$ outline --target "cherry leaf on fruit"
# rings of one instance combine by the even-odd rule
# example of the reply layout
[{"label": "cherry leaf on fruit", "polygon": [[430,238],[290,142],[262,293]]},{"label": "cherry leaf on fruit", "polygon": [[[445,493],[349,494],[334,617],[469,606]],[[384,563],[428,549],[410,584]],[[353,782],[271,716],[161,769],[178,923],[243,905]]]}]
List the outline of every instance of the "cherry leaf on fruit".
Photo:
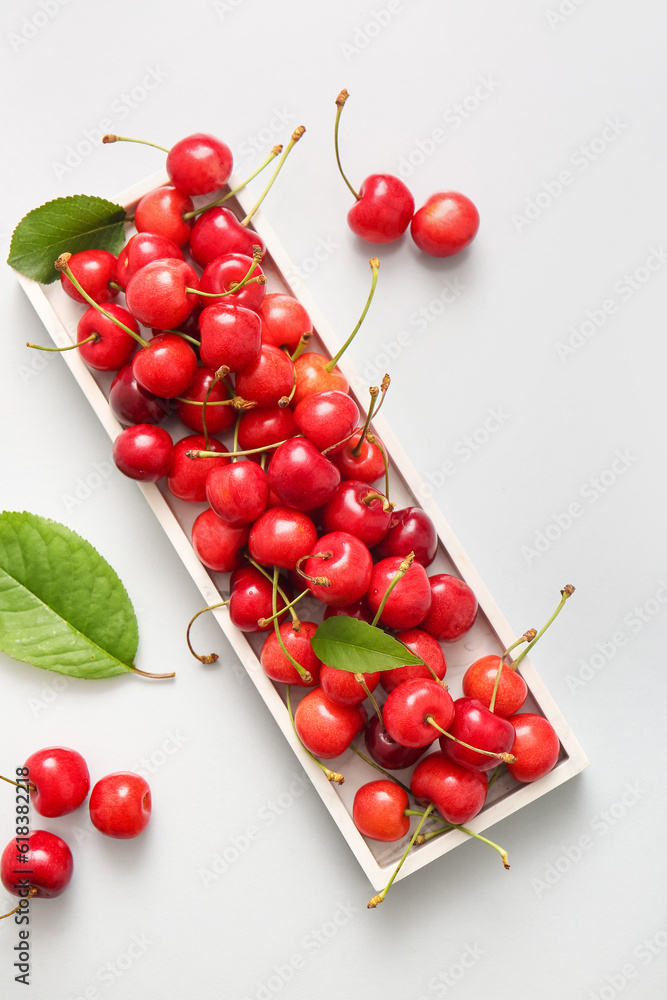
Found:
[{"label": "cherry leaf on fruit", "polygon": [[105,678],[131,671],[138,644],[136,616],[126,590],[115,572],[90,543],[62,524],[27,512],[1,512],[0,517],[0,649],[15,659],[74,677],[89,679]]},{"label": "cherry leaf on fruit", "polygon": [[417,665],[425,663],[422,659],[414,655],[400,642],[379,628],[358,619],[344,616],[333,616],[321,623],[311,639],[311,644],[317,657],[326,665],[356,673],[369,673],[391,669],[405,665]]},{"label": "cherry leaf on fruit", "polygon": [[123,207],[101,198],[87,195],[75,195],[52,200],[29,212],[17,225],[13,234],[7,263],[24,275],[45,284],[52,282],[59,276],[53,265],[60,254],[67,251],[73,253],[89,249],[106,250],[117,255],[124,245],[126,212]]}]

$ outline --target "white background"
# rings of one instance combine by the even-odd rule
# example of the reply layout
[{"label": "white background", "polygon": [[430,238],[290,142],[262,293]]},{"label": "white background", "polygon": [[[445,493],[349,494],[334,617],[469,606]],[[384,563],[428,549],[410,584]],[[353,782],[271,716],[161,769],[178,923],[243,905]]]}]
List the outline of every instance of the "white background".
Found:
[{"label": "white background", "polygon": [[[161,153],[144,146],[98,144],[100,127],[169,145],[194,130],[212,131],[231,145],[241,174],[259,165],[263,153],[302,123],[308,129],[264,209],[298,270],[342,340],[355,322],[368,287],[370,248],[345,227],[350,196],[336,171],[332,145],[335,95],[345,86],[352,94],[341,123],[342,154],[353,184],[372,172],[402,171],[419,204],[435,190],[460,189],[476,201],[483,221],[469,252],[445,262],[426,258],[408,241],[379,251],[382,263],[377,298],[351,358],[370,384],[387,369],[393,378],[385,413],[516,633],[545,620],[565,582],[578,590],[533,659],[592,763],[588,770],[490,831],[510,851],[511,872],[504,872],[495,853],[471,842],[396,885],[379,911],[364,909],[371,888],[280,735],[214,622],[201,622],[199,639],[221,653],[217,666],[203,669],[186,652],[182,631],[201,599],[134,484],[109,469],[110,443],[61,359],[29,352],[24,342],[48,340],[9,268],[3,272],[2,506],[59,519],[89,539],[116,569],[133,599],[140,627],[139,665],[146,670],[177,670],[176,682],[71,682],[59,691],[52,675],[2,656],[1,772],[8,773],[42,745],[69,744],[85,754],[94,777],[149,762],[155,809],[149,830],[134,842],[115,842],[92,834],[84,811],[50,824],[76,850],[76,880],[61,899],[33,906],[31,995],[41,1000],[175,998],[251,1000],[384,996],[393,1000],[429,997],[659,998],[667,981],[664,825],[665,582],[664,305],[666,281],[664,53],[667,16],[657,0],[554,0],[448,3],[403,0],[325,4],[244,0],[148,3],[22,0],[2,8],[4,127],[0,228],[6,256],[12,229],[25,212],[51,198],[81,192],[111,197],[162,165]],[[13,980],[14,924],[0,925],[0,982],[3,998],[27,995]],[[246,845],[250,826],[260,832],[227,871],[205,885],[199,871],[232,844]],[[12,836],[13,797],[9,788],[0,801],[5,841]],[[491,410],[504,415],[495,433],[483,430]]]}]

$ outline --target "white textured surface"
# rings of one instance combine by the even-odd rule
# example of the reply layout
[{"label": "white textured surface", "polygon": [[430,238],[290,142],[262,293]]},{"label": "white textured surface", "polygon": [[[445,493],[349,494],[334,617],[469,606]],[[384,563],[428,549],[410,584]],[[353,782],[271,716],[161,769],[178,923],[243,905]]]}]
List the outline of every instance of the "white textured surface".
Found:
[{"label": "white textured surface", "polygon": [[[10,771],[37,747],[64,742],[84,752],[94,775],[149,766],[156,805],[152,825],[137,842],[114,843],[89,834],[84,813],[51,823],[76,849],[77,880],[60,900],[33,906],[33,994],[43,1000],[166,998],[331,998],[380,992],[391,998],[510,996],[659,998],[667,978],[664,852],[659,847],[666,812],[661,757],[666,582],[663,306],[667,266],[664,208],[664,10],[658,3],[563,2],[314,4],[252,0],[184,5],[34,1],[3,9],[5,128],[0,225],[4,246],[21,214],[47,199],[79,191],[109,196],[160,166],[158,151],[138,146],[100,147],[93,133],[112,129],[169,144],[192,130],[212,130],[231,144],[242,172],[300,122],[308,128],[265,212],[304,282],[341,338],[355,322],[367,289],[369,248],[356,242],[344,224],[349,198],[335,170],[332,141],[335,94],[345,85],[352,95],[341,124],[342,151],[350,178],[406,168],[418,204],[437,188],[460,188],[477,202],[483,219],[479,237],[467,255],[444,262],[424,259],[408,242],[383,251],[378,295],[352,360],[369,382],[388,368],[394,380],[386,416],[514,629],[540,624],[564,582],[578,591],[535,657],[545,680],[593,763],[585,773],[492,829],[510,854],[511,872],[478,844],[467,845],[397,885],[378,912],[365,911],[368,883],[263,707],[212,621],[198,633],[221,652],[218,666],[202,669],[183,651],[181,625],[198,609],[200,597],[135,486],[108,470],[109,439],[59,358],[29,354],[23,343],[43,336],[40,322],[8,269],[3,272],[2,505],[61,519],[90,540],[114,564],[138,608],[143,669],[178,669],[177,683],[163,686],[128,678],[95,685],[67,683],[2,656],[4,721],[0,773]],[[0,924],[0,982],[3,998],[22,995],[13,981],[14,927]],[[602,318],[568,356],[558,356],[576,328]],[[237,850],[237,859],[205,885],[201,872]],[[5,842],[12,834],[13,796],[0,801]],[[577,515],[560,535],[554,524],[574,503]]]}]

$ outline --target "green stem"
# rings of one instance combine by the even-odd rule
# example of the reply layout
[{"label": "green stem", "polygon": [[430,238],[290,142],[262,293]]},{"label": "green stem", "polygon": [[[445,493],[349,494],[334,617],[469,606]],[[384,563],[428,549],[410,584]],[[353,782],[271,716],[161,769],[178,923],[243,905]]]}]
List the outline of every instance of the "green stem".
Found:
[{"label": "green stem", "polygon": [[[272,575],[260,564],[251,558],[249,554],[245,553],[246,558],[250,564],[270,582],[272,583],[273,579]],[[289,600],[283,589],[278,584],[277,591],[287,606]],[[298,618],[290,607],[290,613],[294,622],[297,623],[299,622]]]},{"label": "green stem", "polygon": [[385,888],[377,895],[372,898],[367,905],[367,908],[374,908],[382,902],[401,868],[409,852],[413,846],[419,834],[422,827],[435,807],[429,803],[404,853]]},{"label": "green stem", "polygon": [[186,631],[186,642],[189,650],[193,657],[205,664],[209,664],[218,660],[218,653],[207,654],[201,655],[195,652],[191,644],[190,637],[190,633],[192,626],[198,617],[208,611],[225,606],[229,603],[229,600],[225,600],[212,605],[208,606],[200,610],[193,616],[188,624]]},{"label": "green stem", "polygon": [[293,363],[303,352],[311,341],[313,335],[312,332],[305,332],[301,336],[296,348],[291,357]]},{"label": "green stem", "polygon": [[387,455],[383,445],[377,439],[374,434],[368,432],[366,436],[369,443],[374,444],[380,452],[383,460],[385,481],[385,494],[388,500],[389,498],[389,467]]},{"label": "green stem", "polygon": [[94,332],[82,341],[63,347],[54,347],[38,345],[29,342],[25,342],[27,347],[43,351],[56,352],[60,353],[78,348],[85,344],[99,341],[102,339],[98,333]]},{"label": "green stem", "polygon": [[[233,458],[246,455],[254,454],[278,447],[286,441],[279,441],[256,448],[226,453],[226,458]],[[218,456],[220,453],[209,452],[204,450],[198,450],[189,450],[185,452],[186,456],[193,459]]]},{"label": "green stem", "polygon": [[371,624],[374,626],[376,625],[381,616],[388,598],[394,588],[400,581],[405,574],[410,568],[414,560],[415,556],[414,552],[410,552],[400,564],[398,569],[389,584]]},{"label": "green stem", "polygon": [[[292,602],[286,604],[283,608],[274,612],[271,617],[258,619],[258,624],[262,628],[273,622],[275,618],[279,617],[287,611],[291,612],[294,606],[304,597],[312,592],[307,588],[291,601]],[[294,617],[293,615],[293,620],[299,620]]]},{"label": "green stem", "polygon": [[305,126],[299,126],[295,130],[290,139],[276,168],[259,199],[250,211],[240,223],[242,226],[247,227],[269,191],[273,183],[291,150],[305,132]]},{"label": "green stem", "polygon": [[255,170],[250,176],[240,183],[237,187],[218,199],[206,205],[183,214],[183,219],[188,220],[195,217],[211,208],[219,206],[234,196],[256,177],[260,173],[264,170],[269,163],[282,151],[282,145],[278,145],[273,147],[269,155],[262,165]]},{"label": "green stem", "polygon": [[564,606],[567,600],[574,592],[575,588],[571,585],[566,585],[561,592],[561,600],[555,611],[543,627],[537,634],[533,640],[524,648],[512,665],[512,669],[516,669],[518,665],[540,639],[558,615]]},{"label": "green stem", "polygon": [[507,763],[513,763],[517,759],[510,753],[489,751],[475,747],[462,741],[440,727],[434,719],[432,715],[427,715],[423,721],[430,725],[443,735],[462,746],[472,751],[480,753],[486,756],[490,756]]},{"label": "green stem", "polygon": [[291,698],[290,685],[286,685],[286,701],[289,717],[295,734],[306,754],[323,770],[329,781],[339,784],[344,784],[344,776],[338,772],[333,772],[314,756],[303,743],[297,731],[291,705]]},{"label": "green stem", "polygon": [[170,150],[160,145],[144,140],[121,136],[113,134],[108,134],[102,137],[103,144],[107,144],[119,141],[130,142],[142,144],[156,148],[168,154]]},{"label": "green stem", "polygon": [[391,773],[384,769],[374,761],[365,755],[351,742],[350,749],[359,757],[376,770],[384,775],[389,779],[401,786],[408,795],[412,795],[410,788],[407,786]]},{"label": "green stem", "polygon": [[371,287],[367,301],[363,311],[354,329],[351,334],[337,353],[324,367],[324,370],[331,373],[339,360],[356,335],[369,309],[375,290],[377,282],[379,267],[380,266],[378,258],[374,257],[369,261],[372,271],[372,280]]},{"label": "green stem", "polygon": [[336,114],[334,134],[335,155],[339,171],[345,183],[357,201],[360,201],[360,196],[351,185],[344,172],[341,163],[339,153],[339,146],[338,137],[340,117],[345,103],[349,96],[347,90],[342,90],[336,100],[336,105],[337,109]]},{"label": "green stem", "polygon": [[379,394],[379,389],[376,385],[369,389],[371,400],[366,420],[364,425],[358,442],[352,450],[351,454],[355,457],[359,457],[363,441],[367,433]]},{"label": "green stem", "polygon": [[0,779],[19,788],[25,789],[27,791],[36,790],[36,786],[29,783],[23,782],[17,782],[4,776],[0,775]]},{"label": "green stem", "polygon": [[499,845],[479,834],[463,826],[455,824],[446,824],[422,835],[418,839],[418,843],[423,843],[434,837],[438,836],[453,829],[457,829],[469,836],[474,838],[488,845],[497,851],[501,856],[505,869],[510,870],[507,852]]},{"label": "green stem", "polygon": [[94,301],[90,295],[84,290],[72,272],[68,262],[73,254],[66,252],[59,256],[54,265],[57,270],[65,274],[75,288],[89,304],[104,316],[126,332],[144,348],[149,347],[149,342],[128,327]]},{"label": "green stem", "polygon": [[[489,711],[494,712],[496,699],[503,667],[506,665],[504,662],[507,655],[515,648],[524,642],[527,642],[535,636],[535,629],[530,631],[510,645],[503,653],[497,670],[489,706]],[[514,669],[513,665],[510,669]]]},{"label": "green stem", "polygon": [[279,625],[277,619],[277,599],[278,587],[279,567],[275,566],[273,571],[272,610],[273,625],[277,640],[284,655],[297,672],[306,685],[311,685],[313,681],[312,674],[296,661],[287,650],[281,635]]}]

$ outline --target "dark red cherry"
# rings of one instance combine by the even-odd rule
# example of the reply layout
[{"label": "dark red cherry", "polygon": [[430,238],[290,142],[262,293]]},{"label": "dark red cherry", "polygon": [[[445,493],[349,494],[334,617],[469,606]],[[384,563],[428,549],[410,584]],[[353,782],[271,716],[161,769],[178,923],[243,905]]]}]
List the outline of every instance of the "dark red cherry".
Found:
[{"label": "dark red cherry", "polygon": [[140,424],[125,428],[115,439],[113,446],[113,459],[119,470],[128,477],[145,482],[155,482],[169,472],[173,456],[173,444],[170,435],[163,429],[153,424]]},{"label": "dark red cherry", "polygon": [[116,375],[111,385],[109,393],[109,405],[115,417],[121,424],[128,425],[139,423],[160,423],[169,415],[171,407],[169,401],[153,394],[144,389],[137,381],[134,373],[132,363],[127,363]]},{"label": "dark red cherry", "polygon": [[[211,390],[215,374],[212,369],[200,365],[196,370],[192,380],[182,393],[184,399],[203,402],[207,397],[210,403],[229,399],[229,393],[223,380],[216,380]],[[215,434],[225,430],[234,425],[236,417],[236,411],[233,406],[207,405],[205,417],[207,432]],[[199,434],[203,434],[203,422],[204,406],[188,403],[179,400],[176,405],[176,411],[179,418],[184,425]]]},{"label": "dark red cherry", "polygon": [[413,747],[406,747],[396,741],[390,736],[377,714],[373,714],[370,718],[365,730],[365,744],[371,758],[382,767],[388,770],[398,770],[412,766],[426,751],[427,746]]},{"label": "dark red cherry", "polygon": [[413,550],[416,559],[424,568],[434,561],[437,552],[438,540],[434,524],[429,516],[420,507],[408,507],[393,512],[388,530],[377,546],[377,556],[382,559],[392,556],[405,556]]}]

